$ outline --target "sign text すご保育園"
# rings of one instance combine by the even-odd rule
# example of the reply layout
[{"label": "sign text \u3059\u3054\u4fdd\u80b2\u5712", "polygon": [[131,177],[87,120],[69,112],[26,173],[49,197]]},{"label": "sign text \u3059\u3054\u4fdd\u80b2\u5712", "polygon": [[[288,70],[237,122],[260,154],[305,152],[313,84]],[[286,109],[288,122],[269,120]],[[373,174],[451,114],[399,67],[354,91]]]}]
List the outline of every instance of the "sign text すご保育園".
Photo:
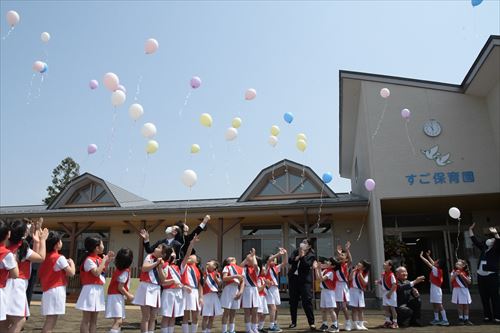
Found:
[{"label": "sign text \u3059\u3054\u4fdd\u80b2\u5712", "polygon": [[474,171],[452,171],[450,172],[438,172],[430,173],[432,172],[413,173],[405,176],[409,186],[420,184],[425,185],[432,184],[439,185],[448,184],[471,183],[475,182]]}]

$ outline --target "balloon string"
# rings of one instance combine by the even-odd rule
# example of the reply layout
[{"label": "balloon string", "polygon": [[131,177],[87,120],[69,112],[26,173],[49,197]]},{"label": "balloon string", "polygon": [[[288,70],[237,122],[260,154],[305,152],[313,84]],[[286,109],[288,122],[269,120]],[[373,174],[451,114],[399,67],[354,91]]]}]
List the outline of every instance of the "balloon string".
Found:
[{"label": "balloon string", "polygon": [[385,101],[385,103],[381,116],[378,121],[377,126],[374,133],[372,135],[372,141],[378,133],[379,130],[385,114],[387,107],[387,101]]},{"label": "balloon string", "polygon": [[117,109],[115,106],[114,109],[112,123],[110,134],[107,145],[107,152],[103,157],[100,165],[102,166],[107,157],[109,159],[111,159],[112,148],[114,140],[115,130],[115,126],[117,115]]},{"label": "balloon string", "polygon": [[191,90],[189,90],[184,100],[184,101],[183,105],[179,111],[179,117],[182,118],[183,111],[186,106],[187,106],[188,102],[189,99],[191,94]]},{"label": "balloon string", "polygon": [[184,223],[187,224],[187,219],[188,209],[190,201],[191,195],[191,187],[189,187],[189,194],[188,199],[186,203],[184,218]]},{"label": "balloon string", "polygon": [[364,226],[366,222],[367,217],[369,213],[368,209],[369,209],[371,194],[373,192],[370,192],[366,208],[366,214],[363,215],[363,222],[357,237],[356,241],[359,241],[360,237],[361,239],[362,232],[364,228]]},{"label": "balloon string", "polygon": [[148,168],[150,154],[148,153],[147,152],[147,157],[146,162],[142,170],[143,175],[142,179],[142,183],[141,188],[143,190],[145,185],[147,172],[147,166]]},{"label": "balloon string", "polygon": [[319,206],[317,222],[316,224],[318,229],[320,228],[321,215],[323,203],[323,193],[325,185],[323,182],[320,195],[320,206]]},{"label": "balloon string", "polygon": [[41,77],[40,82],[38,89],[37,96],[34,98],[38,98],[37,99],[41,97],[41,90],[44,80],[44,76],[42,73]]},{"label": "balloon string", "polygon": [[409,120],[406,120],[405,123],[406,132],[408,140],[412,150],[413,155],[417,155],[415,153],[415,149],[409,134],[409,131],[408,126]]},{"label": "balloon string", "polygon": [[460,243],[459,244],[460,230],[461,232],[460,227],[461,219],[460,217],[456,220],[458,220],[457,229],[456,245],[455,252],[455,258],[457,262],[458,260],[458,254]]},{"label": "balloon string", "polygon": [[140,87],[142,82],[143,76],[141,75],[139,75],[138,82],[136,86],[136,90],[134,98],[134,101],[137,101],[140,94]]},{"label": "balloon string", "polygon": [[31,101],[32,90],[33,86],[33,82],[36,75],[34,72],[33,74],[30,81],[29,86],[29,88],[27,96],[27,100],[26,104],[29,105]]},{"label": "balloon string", "polygon": [[7,33],[6,36],[2,37],[2,40],[6,40],[10,35],[14,29],[14,26],[10,27],[10,28]]},{"label": "balloon string", "polygon": [[[128,157],[125,172],[128,173],[129,171],[129,166],[132,158],[133,152],[132,144],[132,140],[130,140],[129,142],[128,153]],[[131,133],[134,128],[136,123],[136,121],[135,120],[131,125],[130,128]]]}]

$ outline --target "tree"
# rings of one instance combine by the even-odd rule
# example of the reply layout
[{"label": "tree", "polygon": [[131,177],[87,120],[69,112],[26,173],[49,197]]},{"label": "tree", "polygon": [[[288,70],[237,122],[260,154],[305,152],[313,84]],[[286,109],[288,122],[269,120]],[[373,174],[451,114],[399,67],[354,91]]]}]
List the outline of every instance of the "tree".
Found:
[{"label": "tree", "polygon": [[66,186],[73,178],[79,176],[79,172],[80,166],[71,157],[67,157],[62,160],[58,166],[53,170],[52,175],[52,185],[48,186],[47,188],[48,196],[42,201],[46,204],[49,205],[52,201]]}]

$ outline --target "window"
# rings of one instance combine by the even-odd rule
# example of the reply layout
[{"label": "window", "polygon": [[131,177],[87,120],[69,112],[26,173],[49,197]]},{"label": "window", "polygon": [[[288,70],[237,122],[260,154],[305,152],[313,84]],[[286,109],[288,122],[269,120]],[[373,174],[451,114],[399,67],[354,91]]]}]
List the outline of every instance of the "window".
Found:
[{"label": "window", "polygon": [[258,195],[259,196],[277,196],[291,194],[320,194],[320,189],[312,182],[306,178],[304,174],[300,175],[292,173],[291,171],[288,171],[275,178],[269,179],[268,181]]},{"label": "window", "polygon": [[108,204],[113,205],[113,199],[105,189],[100,185],[96,183],[91,183],[82,187],[73,194],[65,205],[66,206],[76,206],[98,204]]}]

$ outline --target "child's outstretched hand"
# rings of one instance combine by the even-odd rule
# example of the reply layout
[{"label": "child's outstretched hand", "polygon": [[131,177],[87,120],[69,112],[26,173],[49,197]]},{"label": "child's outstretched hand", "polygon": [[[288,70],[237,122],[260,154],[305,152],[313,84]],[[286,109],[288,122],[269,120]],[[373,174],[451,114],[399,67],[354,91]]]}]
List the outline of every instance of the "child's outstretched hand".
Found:
[{"label": "child's outstretched hand", "polygon": [[140,235],[144,240],[145,241],[149,241],[149,235],[148,231],[144,230],[146,229],[141,229],[140,231]]},{"label": "child's outstretched hand", "polygon": [[347,241],[345,245],[346,252],[347,251],[350,249],[351,243],[350,241]]},{"label": "child's outstretched hand", "polygon": [[206,215],[203,219],[202,223],[206,223],[205,224],[210,221],[210,217],[211,219],[210,215]]},{"label": "child's outstretched hand", "polygon": [[494,227],[489,227],[489,231],[493,234],[498,234],[498,232],[496,228]]},{"label": "child's outstretched hand", "polygon": [[339,243],[336,248],[337,254],[341,254],[343,249],[342,248],[342,247]]}]

